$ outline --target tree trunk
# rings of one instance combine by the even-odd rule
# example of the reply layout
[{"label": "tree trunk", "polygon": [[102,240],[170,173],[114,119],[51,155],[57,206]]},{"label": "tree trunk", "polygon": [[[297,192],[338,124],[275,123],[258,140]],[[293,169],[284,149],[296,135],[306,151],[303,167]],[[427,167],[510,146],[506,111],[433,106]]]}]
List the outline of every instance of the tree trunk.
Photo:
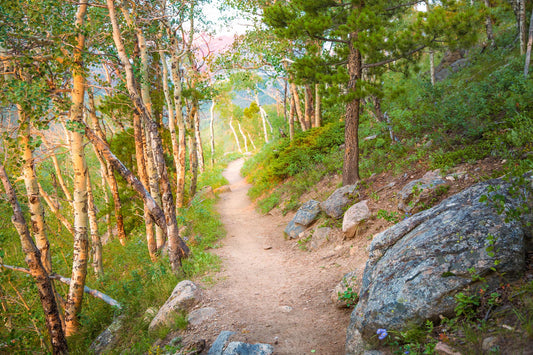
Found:
[{"label": "tree trunk", "polygon": [[294,98],[291,94],[290,102],[289,117],[289,135],[291,142],[294,138],[295,130],[294,124],[295,108]]},{"label": "tree trunk", "polygon": [[434,86],[436,81],[435,72],[435,66],[434,55],[434,51],[432,50],[431,49],[429,53],[430,57],[430,78],[432,86]]},{"label": "tree trunk", "polygon": [[290,83],[291,94],[292,94],[295,106],[296,112],[297,117],[301,127],[302,131],[306,131],[305,121],[304,120],[304,116],[301,109],[300,100],[297,87],[296,88],[296,84],[292,83]]},{"label": "tree trunk", "polygon": [[[241,128],[240,122],[237,122],[238,124],[239,131],[243,137],[243,139],[245,147],[245,152],[248,153],[248,149],[247,138],[243,131],[242,126]],[[233,116],[232,117],[233,119]]]},{"label": "tree trunk", "polygon": [[[105,170],[106,179],[110,188],[113,197],[117,234],[120,242],[124,247],[127,238],[124,226],[124,222],[122,212],[122,205],[119,193],[119,187],[110,164],[107,162],[99,159],[102,166]],[[94,96],[92,90],[88,90],[89,110],[89,115],[91,119],[91,125],[96,134],[105,142],[107,142],[105,135],[99,123],[96,113],[96,109],[94,101]]]},{"label": "tree trunk", "polygon": [[67,343],[61,322],[58,305],[57,305],[53,288],[52,283],[44,266],[42,265],[40,253],[33,241],[31,237],[14,189],[9,180],[3,165],[0,164],[0,178],[3,184],[14,214],[12,220],[20,237],[22,248],[25,255],[25,260],[36,283],[42,307],[43,307],[46,325],[51,341],[53,354],[68,354],[68,349]]},{"label": "tree trunk", "polygon": [[126,75],[126,84],[130,97],[147,128],[149,129],[152,140],[152,149],[157,160],[156,164],[159,169],[162,190],[162,202],[165,213],[168,239],[169,255],[172,270],[177,273],[181,271],[181,258],[188,256],[188,248],[180,237],[177,224],[175,207],[163,153],[161,139],[155,123],[151,118],[149,112],[143,103],[135,85],[135,80],[132,66],[126,53],[122,40],[116,17],[113,0],[107,0],[107,5],[113,30],[113,37],[121,63],[124,67]]},{"label": "tree trunk", "polygon": [[172,76],[174,83],[174,102],[176,117],[176,121],[178,128],[178,157],[175,162],[177,170],[176,207],[181,209],[184,205],[185,179],[186,169],[186,139],[185,124],[183,115],[182,98],[182,89],[181,82],[180,63],[179,58],[176,52],[178,49],[177,41],[174,37],[173,42],[173,50],[171,51],[172,67]]},{"label": "tree trunk", "polygon": [[321,127],[322,116],[321,113],[321,99],[320,88],[320,84],[316,83],[318,84],[315,84],[315,100],[314,121],[314,127]]},{"label": "tree trunk", "polygon": [[314,123],[314,104],[313,93],[310,85],[306,83],[305,88],[305,123],[306,129],[308,129],[312,127],[312,123]]},{"label": "tree trunk", "polygon": [[520,53],[521,55],[525,54],[526,50],[526,38],[527,34],[526,29],[526,0],[519,0],[519,27],[520,49]]},{"label": "tree trunk", "polygon": [[[256,145],[255,145],[253,140],[250,134],[247,132],[248,139],[249,139],[255,151],[256,149],[257,151],[257,149]],[[240,129],[240,124],[239,127]]]},{"label": "tree trunk", "polygon": [[214,167],[215,159],[214,160],[215,154],[215,148],[214,127],[214,117],[215,101],[216,100],[212,99],[212,104],[210,110],[210,137],[211,157],[211,167]]},{"label": "tree trunk", "polygon": [[59,163],[57,158],[55,154],[52,154],[51,156],[54,167],[56,172],[57,178],[57,179],[62,190],[65,195],[65,197],[69,203],[70,205],[72,202],[72,196],[68,188],[67,187],[62,175]]},{"label": "tree trunk", "polygon": [[[72,163],[74,172],[74,191],[73,195],[74,225],[75,236],[74,237],[73,256],[72,275],[65,308],[65,332],[67,337],[77,333],[79,326],[78,316],[81,310],[85,281],[87,273],[88,251],[88,225],[87,202],[87,170],[84,151],[83,134],[74,129],[70,134]],[[77,41],[73,55],[75,65],[72,70],[73,81],[72,98],[72,104],[70,110],[72,122],[77,125],[83,125],[83,111],[85,88],[85,77],[82,54],[85,48],[85,35],[81,29],[77,36]],[[88,0],[81,0],[77,11],[75,25],[79,30],[83,26],[86,13]]]},{"label": "tree trunk", "polygon": [[[134,112],[133,115],[133,121],[134,135],[137,169],[139,177],[145,189],[149,190],[149,179],[146,170],[144,150],[145,143],[143,143],[144,135],[142,127],[142,123],[138,114]],[[144,214],[147,243],[148,250],[150,257],[154,263],[157,259],[157,254],[162,250],[158,248],[156,238],[154,234],[154,228],[153,221],[148,206],[144,203]]]},{"label": "tree trunk", "polygon": [[533,9],[532,11],[529,29],[529,34],[527,46],[525,62],[524,71],[524,77],[527,79],[528,74],[529,70],[531,56],[531,52],[533,43]]},{"label": "tree trunk", "polygon": [[90,174],[87,174],[87,187],[88,209],[89,224],[90,228],[91,238],[91,244],[92,264],[94,272],[97,278],[103,276],[102,244],[101,242],[100,235],[98,230],[97,213],[92,190],[92,186],[90,178]]},{"label": "tree trunk", "polygon": [[200,131],[200,117],[198,109],[194,118],[194,130],[197,148],[198,169],[202,174],[205,170],[204,166],[205,164],[203,149],[202,141]]},{"label": "tree trunk", "polygon": [[[359,157],[358,134],[360,107],[361,99],[357,97],[348,102],[346,109],[345,128],[345,148],[343,172],[343,185],[350,185],[355,183],[360,180],[359,171]],[[357,33],[351,33],[350,37],[348,63],[348,72],[349,76],[348,89],[351,93],[355,92],[362,73],[362,60],[360,51],[355,47],[354,43],[357,37]]]},{"label": "tree trunk", "polygon": [[46,234],[44,212],[41,201],[39,188],[34,165],[33,152],[30,144],[31,130],[31,126],[29,121],[21,106],[17,105],[19,117],[20,127],[19,141],[22,149],[24,162],[23,169],[24,181],[27,194],[32,230],[34,237],[36,241],[36,245],[41,254],[41,262],[48,274],[52,272],[52,268],[50,252],[50,244]]},{"label": "tree trunk", "polygon": [[198,165],[197,145],[197,141],[195,135],[195,117],[198,111],[197,102],[193,100],[192,105],[187,122],[188,126],[187,128],[188,134],[189,156],[190,171],[191,175],[190,190],[189,196],[192,199],[196,192],[197,187]]},{"label": "tree trunk", "polygon": [[48,194],[44,191],[39,183],[38,182],[39,192],[40,194],[43,198],[47,204],[54,215],[59,219],[66,229],[70,232],[73,237],[74,235],[74,229],[69,221],[60,213],[57,205]]},{"label": "tree trunk", "polygon": [[488,13],[485,20],[487,39],[487,40],[492,48],[493,47],[495,46],[495,41],[493,31],[493,26],[492,19],[490,11],[491,6],[490,4],[490,0],[484,0],[484,3],[487,8]]},{"label": "tree trunk", "polygon": [[239,153],[242,153],[242,151],[240,143],[236,132],[232,124],[233,118],[233,116],[230,116],[230,118],[229,125],[232,132],[234,136],[235,140]]}]

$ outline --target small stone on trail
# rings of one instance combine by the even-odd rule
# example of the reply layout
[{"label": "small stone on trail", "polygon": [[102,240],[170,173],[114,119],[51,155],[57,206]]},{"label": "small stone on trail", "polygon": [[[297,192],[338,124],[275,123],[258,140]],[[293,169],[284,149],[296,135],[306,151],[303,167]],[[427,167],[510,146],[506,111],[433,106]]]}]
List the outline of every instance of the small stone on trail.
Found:
[{"label": "small stone on trail", "polygon": [[281,312],[286,313],[287,313],[291,312],[293,308],[289,306],[280,306],[280,308]]},{"label": "small stone on trail", "polygon": [[272,249],[272,246],[266,246],[265,245],[264,250],[268,250]]},{"label": "small stone on trail", "polygon": [[458,352],[454,349],[448,345],[442,342],[440,342],[436,344],[435,349],[434,347],[435,354],[442,355],[463,355],[459,352]]}]

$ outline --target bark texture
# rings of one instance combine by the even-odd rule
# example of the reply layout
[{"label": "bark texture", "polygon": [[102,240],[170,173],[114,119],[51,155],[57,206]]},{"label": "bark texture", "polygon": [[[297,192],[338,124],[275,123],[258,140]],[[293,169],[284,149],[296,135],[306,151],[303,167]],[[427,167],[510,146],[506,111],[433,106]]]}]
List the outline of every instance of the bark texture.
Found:
[{"label": "bark texture", "polygon": [[[345,123],[345,148],[343,172],[343,185],[351,185],[360,180],[359,173],[359,154],[358,135],[360,107],[361,99],[357,96],[347,104]],[[357,37],[357,33],[350,33],[350,52],[348,58],[348,71],[349,75],[348,90],[355,94],[358,82],[361,78],[362,72],[362,60],[360,51],[353,45]]]},{"label": "bark texture", "polygon": [[20,237],[22,248],[25,255],[25,260],[29,268],[31,274],[36,283],[40,299],[44,312],[46,325],[50,338],[53,354],[68,354],[68,348],[67,343],[61,322],[59,311],[51,281],[46,270],[42,264],[40,253],[33,241],[31,237],[14,189],[9,180],[3,165],[0,164],[0,179],[2,182],[14,214],[12,220]]},{"label": "bark texture", "polygon": [[[74,227],[75,234],[74,238],[72,274],[65,310],[65,333],[67,337],[77,333],[79,326],[78,316],[81,310],[88,262],[88,224],[87,201],[87,172],[83,140],[83,134],[79,132],[78,126],[83,125],[83,109],[85,89],[85,79],[82,54],[85,46],[85,34],[80,30],[77,36],[77,41],[73,56],[75,65],[72,72],[73,80],[71,114],[70,118],[74,128],[70,133],[71,155],[74,173],[74,191],[73,195]],[[77,29],[83,27],[87,6],[87,0],[81,0],[76,16],[75,24]]]}]

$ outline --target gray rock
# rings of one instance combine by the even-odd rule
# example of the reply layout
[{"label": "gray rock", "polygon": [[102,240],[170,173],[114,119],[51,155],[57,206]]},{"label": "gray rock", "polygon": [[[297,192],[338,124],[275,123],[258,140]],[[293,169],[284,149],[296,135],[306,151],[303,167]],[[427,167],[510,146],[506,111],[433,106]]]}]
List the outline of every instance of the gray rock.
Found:
[{"label": "gray rock", "polygon": [[420,206],[420,204],[425,203],[429,201],[437,195],[439,185],[446,184],[446,181],[439,176],[439,170],[427,172],[421,179],[414,180],[406,184],[399,193],[399,200],[398,209],[399,209],[405,212],[415,212]]},{"label": "gray rock", "polygon": [[190,280],[184,280],[177,284],[177,285],[170,296],[165,303],[159,310],[157,314],[150,324],[148,329],[152,330],[161,325],[170,325],[177,312],[187,311],[199,303],[202,295],[201,289]]},{"label": "gray rock", "polygon": [[[476,286],[468,270],[472,268],[491,286],[501,281],[498,275],[505,273],[508,279],[516,276],[524,269],[527,238],[531,238],[532,230],[525,224],[533,219],[532,212],[522,215],[520,220],[505,221],[505,216],[499,214],[493,204],[480,202],[480,196],[501,196],[507,209],[518,208],[524,201],[522,196],[527,196],[526,192],[519,193],[517,198],[512,198],[509,192],[511,184],[500,179],[496,179],[475,185],[445,200],[440,204],[404,220],[387,230],[375,236],[369,248],[369,256],[363,276],[359,302],[352,314],[348,333],[359,330],[364,338],[371,338],[377,329],[400,330],[408,323],[423,323],[426,319],[438,320],[439,315],[450,316],[454,314],[455,301],[454,296],[469,286]],[[490,245],[497,254],[493,256],[487,249]],[[493,235],[493,246],[488,238]],[[527,202],[531,204],[530,195]]]},{"label": "gray rock", "polygon": [[457,351],[453,348],[445,343],[441,342],[438,342],[435,347],[434,350],[435,354],[442,355],[462,355],[461,353]]},{"label": "gray rock", "polygon": [[158,311],[157,307],[151,306],[153,307],[149,307],[144,313],[143,317],[143,321],[146,323],[150,323],[154,318],[157,315]]},{"label": "gray rock", "polygon": [[262,344],[261,343],[255,344],[251,344],[239,342],[230,342],[224,351],[222,355],[268,355],[273,354],[274,350],[271,344]]},{"label": "gray rock", "polygon": [[300,225],[307,226],[313,222],[316,218],[320,212],[319,202],[314,200],[310,200],[303,204],[298,210],[296,214],[293,219],[295,223]]},{"label": "gray rock", "polygon": [[198,190],[198,195],[202,197],[200,198],[207,199],[213,199],[215,198],[215,194],[213,188],[210,186],[204,186],[199,192]]},{"label": "gray rock", "polygon": [[342,230],[347,238],[353,238],[362,222],[366,220],[371,217],[371,214],[367,204],[367,200],[363,200],[355,204],[348,209],[344,215],[343,220]]},{"label": "gray rock", "polygon": [[314,230],[311,239],[309,243],[309,249],[312,250],[316,250],[325,245],[329,240],[330,236],[333,231],[333,229],[329,227],[319,227]]},{"label": "gray rock", "polygon": [[[342,280],[338,284],[333,290],[330,297],[333,303],[339,308],[347,308],[354,305],[353,303],[348,306],[347,300],[338,299],[347,291],[350,292],[354,292],[358,294],[361,286],[361,280],[357,278],[357,271],[351,271],[343,276]],[[358,300],[354,300],[355,303]]]},{"label": "gray rock", "polygon": [[212,317],[217,313],[215,308],[210,307],[206,307],[204,308],[200,308],[190,312],[188,316],[188,323],[191,325],[195,326],[200,324],[208,320]]},{"label": "gray rock", "polygon": [[121,330],[125,316],[124,315],[120,315],[101,333],[98,336],[91,344],[90,347],[91,353],[98,354],[102,354],[107,352],[111,350],[116,343],[117,339],[117,333]]},{"label": "gray rock", "polygon": [[284,231],[291,239],[297,238],[316,218],[320,212],[319,202],[314,200],[310,200],[302,205],[297,212],[292,220],[288,224]]},{"label": "gray rock", "polygon": [[[360,333],[356,328],[348,328],[347,336],[346,340],[345,351],[346,355],[363,355],[367,347],[367,345]],[[351,317],[353,319],[353,313]]]},{"label": "gray rock", "polygon": [[228,331],[222,331],[218,336],[212,345],[208,352],[208,355],[222,355],[224,349],[229,339],[236,332]]},{"label": "gray rock", "polygon": [[357,184],[344,186],[338,189],[329,196],[328,199],[320,204],[320,208],[329,216],[334,219],[338,219],[342,217],[345,211],[346,206],[351,203],[358,198],[358,183]]}]

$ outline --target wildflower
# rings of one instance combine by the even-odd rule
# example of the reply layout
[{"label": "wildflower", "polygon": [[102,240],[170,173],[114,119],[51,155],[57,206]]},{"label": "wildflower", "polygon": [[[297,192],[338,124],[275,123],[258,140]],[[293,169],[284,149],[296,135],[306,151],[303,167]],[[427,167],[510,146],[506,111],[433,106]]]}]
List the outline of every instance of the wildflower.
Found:
[{"label": "wildflower", "polygon": [[388,333],[387,333],[386,329],[380,329],[382,328],[378,329],[377,328],[377,333],[379,341],[380,340],[382,340],[387,337]]}]

